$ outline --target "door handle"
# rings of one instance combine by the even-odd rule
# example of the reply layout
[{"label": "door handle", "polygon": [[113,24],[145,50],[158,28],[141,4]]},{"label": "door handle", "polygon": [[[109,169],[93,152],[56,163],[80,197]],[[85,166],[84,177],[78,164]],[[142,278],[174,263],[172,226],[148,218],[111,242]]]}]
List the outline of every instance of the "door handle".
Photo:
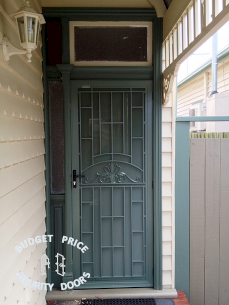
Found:
[{"label": "door handle", "polygon": [[76,175],[76,170],[73,170],[73,180],[72,178],[73,184],[73,188],[77,188],[76,178],[83,178],[86,176],[82,175]]}]

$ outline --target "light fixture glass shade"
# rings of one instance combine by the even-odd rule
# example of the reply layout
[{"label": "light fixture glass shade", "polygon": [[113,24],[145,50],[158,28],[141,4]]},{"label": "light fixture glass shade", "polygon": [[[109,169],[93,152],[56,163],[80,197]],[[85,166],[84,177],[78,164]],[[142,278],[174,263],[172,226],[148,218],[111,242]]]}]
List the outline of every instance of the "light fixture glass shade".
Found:
[{"label": "light fixture glass shade", "polygon": [[24,43],[26,42],[25,33],[25,27],[24,16],[20,17],[18,17],[17,20],[18,29],[19,31],[20,43]]},{"label": "light fixture glass shade", "polygon": [[19,34],[21,46],[26,49],[30,49],[33,50],[37,48],[37,41],[39,26],[39,18],[36,16],[31,14],[25,13],[25,14],[15,17],[18,27]]},{"label": "light fixture glass shade", "polygon": [[29,16],[27,16],[27,32],[28,42],[30,43],[34,43],[36,44],[35,38],[36,36],[37,23],[37,19]]}]

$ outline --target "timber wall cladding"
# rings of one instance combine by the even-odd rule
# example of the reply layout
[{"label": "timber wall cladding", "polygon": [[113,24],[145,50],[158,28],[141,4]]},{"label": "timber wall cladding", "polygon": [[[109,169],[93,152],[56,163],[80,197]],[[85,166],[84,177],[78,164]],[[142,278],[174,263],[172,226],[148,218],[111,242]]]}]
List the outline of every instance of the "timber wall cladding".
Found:
[{"label": "timber wall cladding", "polygon": [[229,151],[229,139],[224,138],[220,139],[191,139],[190,142],[190,305],[224,305],[228,304],[229,296],[229,265],[228,261],[229,245],[229,240],[228,236],[229,228]]},{"label": "timber wall cladding", "polygon": [[[191,80],[185,84],[178,87],[177,92],[177,116],[189,116],[189,110],[191,105],[196,102],[203,101],[204,99],[204,94],[205,90],[204,85],[204,73]],[[229,91],[229,58],[228,58],[218,64],[217,90],[219,93]],[[212,90],[211,87],[212,86],[211,69],[207,71],[208,78],[207,76],[207,95],[209,96]]]},{"label": "timber wall cladding", "polygon": [[[45,276],[41,276],[40,267],[40,259],[46,248],[46,243],[30,246],[19,253],[15,251],[15,247],[28,238],[45,234],[45,202],[44,151],[43,100],[41,41],[40,37],[38,49],[32,52],[32,63],[27,63],[25,55],[12,56],[7,63],[0,58],[0,232],[1,240],[0,249],[1,253],[0,298],[0,303],[5,305],[20,304],[45,304],[45,291],[30,288],[19,281],[16,274],[22,271],[25,275],[34,281],[45,282]],[[16,31],[16,25],[10,15],[19,9],[24,0],[0,0],[0,34],[6,35],[15,46],[20,48],[19,41]],[[36,11],[41,12],[40,0],[30,0],[31,5]]]}]

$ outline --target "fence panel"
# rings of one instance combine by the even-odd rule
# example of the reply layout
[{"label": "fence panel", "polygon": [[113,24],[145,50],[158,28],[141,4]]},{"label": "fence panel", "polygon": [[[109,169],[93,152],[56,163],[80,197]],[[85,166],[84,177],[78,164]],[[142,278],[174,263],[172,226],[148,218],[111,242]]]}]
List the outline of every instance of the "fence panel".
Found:
[{"label": "fence panel", "polygon": [[224,305],[228,303],[229,297],[229,263],[228,259],[229,247],[229,138],[218,138],[214,139],[208,138],[192,138],[190,141],[190,305]]},{"label": "fence panel", "polygon": [[[203,184],[204,179],[205,181],[205,140],[199,139],[192,139],[190,145],[190,153],[191,157],[190,162],[190,202],[193,204],[190,204],[190,218],[191,222],[190,224],[191,228],[190,233],[190,300],[192,300],[192,304],[200,305],[204,305],[204,269],[205,271],[204,261],[203,256],[204,258],[205,230],[205,221],[204,217],[205,211],[205,194]],[[199,274],[198,278],[195,274]]]},{"label": "fence panel", "polygon": [[221,199],[220,204],[220,268],[219,291],[219,305],[229,304],[229,259],[228,261],[229,253],[229,139],[221,139],[221,161],[220,190]]}]

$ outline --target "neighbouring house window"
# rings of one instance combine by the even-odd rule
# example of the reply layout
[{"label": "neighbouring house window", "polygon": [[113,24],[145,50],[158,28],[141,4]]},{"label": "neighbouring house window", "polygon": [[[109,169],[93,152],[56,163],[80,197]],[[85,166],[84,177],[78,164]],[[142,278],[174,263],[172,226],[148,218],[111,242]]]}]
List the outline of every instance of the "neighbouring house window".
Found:
[{"label": "neighbouring house window", "polygon": [[152,23],[136,22],[92,22],[70,22],[70,53],[71,63],[77,65],[135,65],[152,65]]},{"label": "neighbouring house window", "polygon": [[64,185],[64,130],[63,107],[63,92],[62,83],[57,81],[49,81],[49,113],[50,135],[50,184],[51,194],[64,194],[65,190]]},{"label": "neighbouring house window", "polygon": [[[189,110],[189,116],[206,116],[206,104],[201,101],[197,101],[199,102],[192,103]],[[190,122],[190,130],[191,132],[202,131],[206,130],[206,123],[204,122]]]}]

